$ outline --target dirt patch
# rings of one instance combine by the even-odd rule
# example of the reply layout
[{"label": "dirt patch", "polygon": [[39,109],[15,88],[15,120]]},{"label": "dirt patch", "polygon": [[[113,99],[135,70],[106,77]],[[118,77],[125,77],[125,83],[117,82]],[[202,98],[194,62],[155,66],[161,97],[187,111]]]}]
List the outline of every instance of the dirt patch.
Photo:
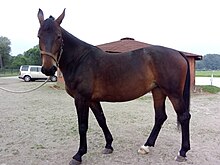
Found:
[{"label": "dirt patch", "polygon": [[[176,115],[171,104],[168,100],[166,106],[168,118],[163,127],[160,133],[155,146],[148,155],[138,155],[137,151],[142,144],[144,144],[152,128],[154,120],[154,113],[152,105],[152,97],[148,95],[133,101],[122,103],[102,103],[108,124],[114,138],[113,146],[115,151],[109,155],[102,155],[101,152],[105,144],[103,134],[96,121],[92,113],[90,113],[88,137],[88,152],[83,158],[83,164],[89,165],[94,164],[102,165],[109,164],[114,165],[133,164],[137,165],[156,164],[170,165],[175,164],[186,164],[205,165],[210,164],[215,165],[220,164],[220,101],[220,94],[200,94],[192,95],[191,104],[191,112],[192,116],[190,128],[191,130],[191,149],[188,153],[188,161],[184,163],[178,163],[173,160],[180,148],[181,140],[181,135],[176,128]],[[13,94],[1,91],[0,110],[0,165],[63,165],[68,164],[72,157],[78,149],[79,139],[78,133],[77,118],[72,98],[68,96],[64,90],[57,90],[52,83],[48,83],[40,89],[32,93],[24,94]],[[0,78],[0,86],[16,90],[24,90],[38,85],[42,82],[34,82],[26,83],[17,79]]]}]

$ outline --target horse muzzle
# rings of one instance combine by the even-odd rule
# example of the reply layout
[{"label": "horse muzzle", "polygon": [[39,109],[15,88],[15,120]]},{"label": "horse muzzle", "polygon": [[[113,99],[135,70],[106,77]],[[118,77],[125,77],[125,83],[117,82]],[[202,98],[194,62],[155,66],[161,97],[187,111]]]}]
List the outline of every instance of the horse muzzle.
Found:
[{"label": "horse muzzle", "polygon": [[48,69],[44,67],[41,68],[41,72],[47,76],[54,76],[56,71],[57,71],[57,67],[56,66],[52,66],[52,67]]}]

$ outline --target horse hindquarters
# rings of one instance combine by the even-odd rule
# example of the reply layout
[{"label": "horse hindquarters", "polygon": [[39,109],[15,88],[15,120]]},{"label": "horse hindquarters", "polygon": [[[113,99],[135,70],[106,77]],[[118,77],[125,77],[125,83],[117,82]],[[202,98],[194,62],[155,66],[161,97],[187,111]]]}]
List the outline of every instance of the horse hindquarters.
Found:
[{"label": "horse hindquarters", "polygon": [[[164,63],[160,63],[159,57],[161,58],[164,56],[154,56],[155,68],[156,81],[158,85],[158,87],[152,90],[154,100],[155,116],[155,124],[151,133],[144,147],[140,148],[147,151],[141,152],[144,153],[148,152],[148,146],[154,146],[155,142],[160,130],[162,125],[166,119],[165,106],[165,99],[167,95],[172,103],[175,110],[177,114],[178,120],[181,126],[182,132],[182,145],[176,160],[179,161],[186,161],[186,152],[190,149],[189,126],[189,122],[191,116],[189,112],[190,88],[190,73],[189,64],[186,58],[182,55],[175,51],[168,52],[174,54],[169,54],[170,56],[167,55]],[[166,61],[172,61],[171,65]]]},{"label": "horse hindquarters", "polygon": [[176,158],[177,161],[185,161],[186,159],[186,154],[189,149],[190,151],[190,135],[189,126],[191,115],[189,111],[190,111],[190,70],[189,63],[187,59],[182,52],[179,52],[184,58],[186,60],[187,66],[186,76],[185,78],[183,92],[181,96],[177,97],[170,97],[170,99],[172,103],[177,114],[177,118],[179,123],[180,123],[182,132],[182,145],[178,155]]},{"label": "horse hindquarters", "polygon": [[180,88],[179,90],[183,92],[178,92],[171,94],[168,96],[172,103],[175,110],[177,114],[177,118],[179,123],[180,123],[182,132],[182,143],[181,148],[177,157],[176,158],[177,161],[185,161],[186,159],[186,154],[189,149],[190,151],[190,141],[189,124],[191,116],[190,112],[189,114],[190,98],[190,70],[188,61],[185,57],[185,59],[187,63],[187,69],[184,81],[181,81],[184,83],[182,89]]}]

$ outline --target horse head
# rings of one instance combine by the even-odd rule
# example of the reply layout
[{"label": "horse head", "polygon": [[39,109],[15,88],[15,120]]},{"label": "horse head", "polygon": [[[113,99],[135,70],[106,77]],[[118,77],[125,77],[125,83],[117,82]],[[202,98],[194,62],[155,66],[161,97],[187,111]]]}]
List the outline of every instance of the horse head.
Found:
[{"label": "horse head", "polygon": [[50,76],[54,75],[56,71],[62,54],[62,50],[63,42],[61,29],[60,25],[65,15],[65,8],[63,11],[61,15],[56,19],[54,19],[51,15],[48,19],[44,20],[44,16],[43,12],[40,8],[38,12],[38,17],[40,25],[39,32],[38,30],[39,46],[41,54],[42,64],[42,71],[45,75]]}]

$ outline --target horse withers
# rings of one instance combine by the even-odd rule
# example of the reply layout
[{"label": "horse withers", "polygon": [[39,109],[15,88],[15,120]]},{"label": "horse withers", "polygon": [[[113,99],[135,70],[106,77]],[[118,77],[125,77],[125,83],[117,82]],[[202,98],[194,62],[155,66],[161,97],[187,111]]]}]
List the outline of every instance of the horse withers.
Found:
[{"label": "horse withers", "polygon": [[80,139],[79,148],[70,163],[72,165],[82,163],[82,157],[87,151],[87,140],[86,136],[88,127],[88,122],[89,108],[91,109],[104,133],[106,144],[103,153],[108,154],[113,152],[112,142],[113,138],[111,133],[107,126],[106,121],[100,102],[104,101],[111,102],[119,102],[133,100],[151,91],[153,96],[155,115],[155,123],[151,132],[146,142],[138,151],[141,155],[149,152],[149,147],[153,147],[162,126],[167,117],[165,110],[165,101],[167,97],[170,99],[177,115],[177,118],[182,130],[182,143],[181,148],[176,158],[177,161],[185,161],[187,152],[190,148],[189,122],[190,120],[189,106],[190,96],[190,72],[188,60],[183,53],[172,49],[159,46],[152,46],[124,53],[115,54],[107,53],[96,47],[80,40],[65,30],[60,25],[65,15],[65,11],[56,19],[49,17],[45,21],[43,11],[39,8],[38,16],[40,27],[38,33],[42,62],[42,72],[48,76],[54,75],[58,66],[63,74],[67,93],[74,98],[78,119],[78,126]]}]

